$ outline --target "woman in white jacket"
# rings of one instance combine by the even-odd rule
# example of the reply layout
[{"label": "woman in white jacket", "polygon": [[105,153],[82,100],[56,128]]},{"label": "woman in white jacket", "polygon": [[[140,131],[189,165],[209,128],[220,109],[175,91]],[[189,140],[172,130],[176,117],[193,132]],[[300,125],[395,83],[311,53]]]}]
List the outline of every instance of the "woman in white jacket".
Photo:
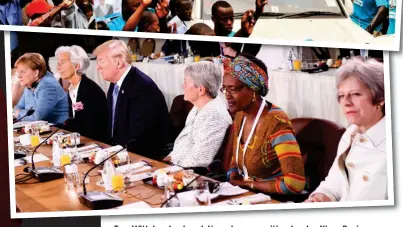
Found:
[{"label": "woman in white jacket", "polygon": [[384,69],[383,64],[371,59],[366,61],[359,59],[352,59],[340,68],[337,73],[337,80],[338,100],[350,125],[343,135],[339,144],[336,158],[326,178],[305,202],[355,201],[364,200],[383,200],[387,199],[387,163],[385,127]]}]

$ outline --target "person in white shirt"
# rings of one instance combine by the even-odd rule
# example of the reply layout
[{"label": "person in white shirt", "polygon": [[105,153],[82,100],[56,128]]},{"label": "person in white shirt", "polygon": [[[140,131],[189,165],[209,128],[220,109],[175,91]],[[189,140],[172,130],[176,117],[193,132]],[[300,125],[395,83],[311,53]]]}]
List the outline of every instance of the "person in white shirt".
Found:
[{"label": "person in white shirt", "polygon": [[98,17],[103,17],[105,16],[113,13],[113,6],[109,4],[105,4],[105,0],[100,0],[99,3],[99,4],[95,9],[95,17],[100,18]]},{"label": "person in white shirt", "polygon": [[222,73],[219,67],[211,62],[200,62],[189,65],[185,70],[185,75],[183,87],[185,100],[191,102],[194,106],[188,115],[184,128],[175,141],[173,150],[163,161],[172,163],[185,168],[192,167],[208,167],[212,162],[217,153],[220,148],[228,128],[232,123],[232,119],[227,109],[225,103],[218,97],[218,91],[222,81]]},{"label": "person in white shirt", "polygon": [[337,155],[335,160],[325,180],[319,186],[309,197],[306,202],[354,201],[371,200],[384,200],[388,199],[387,162],[386,138],[385,123],[384,69],[383,64],[371,59],[366,61],[356,58],[349,61],[340,68],[337,73],[337,78],[338,100],[342,108],[347,119],[351,125],[343,135],[339,143]]},{"label": "person in white shirt", "polygon": [[72,45],[74,46],[62,46],[57,49],[55,55],[57,59],[57,69],[62,79],[68,81],[70,85],[68,89],[69,103],[69,116],[74,118],[73,120],[67,124],[66,129],[73,132],[77,132],[84,136],[103,142],[107,139],[107,124],[108,118],[107,103],[105,94],[99,85],[85,75],[87,70],[90,65],[90,60],[84,49],[79,46]]}]

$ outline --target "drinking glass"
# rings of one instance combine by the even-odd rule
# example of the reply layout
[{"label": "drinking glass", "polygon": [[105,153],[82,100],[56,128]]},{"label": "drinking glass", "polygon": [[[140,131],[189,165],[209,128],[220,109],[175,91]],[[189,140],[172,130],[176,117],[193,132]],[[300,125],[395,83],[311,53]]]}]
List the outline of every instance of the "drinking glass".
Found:
[{"label": "drinking glass", "polygon": [[39,127],[36,125],[32,125],[30,130],[31,138],[31,146],[34,147],[38,146],[40,142]]},{"label": "drinking glass", "polygon": [[201,182],[200,182],[196,185],[194,193],[195,193],[195,201],[197,206],[206,206],[211,205],[210,190],[209,192],[208,182],[204,181],[203,181]]},{"label": "drinking glass", "polygon": [[166,185],[165,183],[164,197],[163,195],[164,203],[166,203],[162,206],[166,208],[171,207],[180,207],[180,203],[179,199],[173,190],[171,190],[171,183],[167,183]]},{"label": "drinking glass", "polygon": [[112,184],[113,190],[115,193],[119,193],[123,191],[125,187],[124,182],[124,176],[120,174],[117,174],[112,177]]}]

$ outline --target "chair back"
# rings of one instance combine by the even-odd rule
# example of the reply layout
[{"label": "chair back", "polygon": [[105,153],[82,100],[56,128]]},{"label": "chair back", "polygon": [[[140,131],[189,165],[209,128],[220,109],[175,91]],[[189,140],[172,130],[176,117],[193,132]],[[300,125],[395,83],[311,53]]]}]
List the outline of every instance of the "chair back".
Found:
[{"label": "chair back", "polygon": [[333,122],[324,119],[306,118],[296,118],[291,120],[292,125],[296,135],[296,139],[299,145],[304,161],[305,173],[308,185],[308,192],[310,193],[315,190],[326,177],[336,157],[339,142],[345,130],[345,128]]}]

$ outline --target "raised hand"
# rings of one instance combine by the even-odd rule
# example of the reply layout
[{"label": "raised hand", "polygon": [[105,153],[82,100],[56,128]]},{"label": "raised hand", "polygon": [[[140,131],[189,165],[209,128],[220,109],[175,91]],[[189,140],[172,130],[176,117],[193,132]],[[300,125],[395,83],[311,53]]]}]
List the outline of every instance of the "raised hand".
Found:
[{"label": "raised hand", "polygon": [[162,19],[167,17],[169,13],[168,4],[165,2],[161,0],[160,0],[155,9],[156,10],[156,14],[160,20],[161,19]]},{"label": "raised hand", "polygon": [[177,30],[177,24],[175,23],[168,25],[168,31],[171,31],[172,34],[177,34],[178,33]]},{"label": "raised hand", "polygon": [[263,10],[264,6],[268,4],[268,0],[256,0],[255,5],[256,5],[256,9],[258,9]]},{"label": "raised hand", "polygon": [[147,6],[149,6],[152,2],[152,0],[141,0],[141,3]]},{"label": "raised hand", "polygon": [[253,15],[254,14],[254,10],[247,10],[244,14],[241,19],[241,28],[243,32],[249,36],[252,34],[254,26],[255,26],[256,21]]},{"label": "raised hand", "polygon": [[62,4],[61,2],[62,8],[68,9],[66,8],[69,8],[74,4],[75,0],[63,0]]}]

